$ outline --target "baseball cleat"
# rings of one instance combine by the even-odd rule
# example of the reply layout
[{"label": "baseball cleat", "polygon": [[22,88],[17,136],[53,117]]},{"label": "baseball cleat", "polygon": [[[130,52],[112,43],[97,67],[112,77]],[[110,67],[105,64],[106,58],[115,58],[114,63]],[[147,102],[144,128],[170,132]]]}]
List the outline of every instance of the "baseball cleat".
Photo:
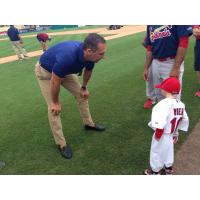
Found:
[{"label": "baseball cleat", "polygon": [[197,91],[195,94],[196,97],[200,97],[200,91]]},{"label": "baseball cleat", "polygon": [[172,167],[168,167],[168,169],[166,166],[164,170],[166,176],[167,175],[173,175],[174,171],[173,171]]},{"label": "baseball cleat", "polygon": [[155,105],[155,101],[151,100],[149,97],[144,104],[144,108],[146,109],[150,109],[151,108],[154,103]]},{"label": "baseball cleat", "polygon": [[151,169],[145,169],[143,173],[145,175],[161,175],[161,171],[157,172],[155,172]]}]

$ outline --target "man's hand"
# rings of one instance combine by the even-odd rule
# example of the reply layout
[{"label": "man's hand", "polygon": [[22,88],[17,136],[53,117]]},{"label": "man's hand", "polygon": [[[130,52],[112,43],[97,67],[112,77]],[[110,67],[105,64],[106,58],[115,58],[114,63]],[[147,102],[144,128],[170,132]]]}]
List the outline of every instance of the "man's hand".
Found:
[{"label": "man's hand", "polygon": [[178,138],[179,134],[177,130],[174,134],[173,132],[173,142],[175,145],[178,141]]},{"label": "man's hand", "polygon": [[81,96],[85,98],[88,98],[89,96],[89,91],[86,89],[81,88]]},{"label": "man's hand", "polygon": [[54,115],[59,115],[61,111],[61,105],[58,103],[52,103],[51,106],[51,111],[53,114]]},{"label": "man's hand", "polygon": [[174,77],[178,79],[179,77],[180,70],[176,68],[173,68],[170,73],[169,75],[170,77]]},{"label": "man's hand", "polygon": [[145,68],[143,73],[143,77],[144,81],[148,81],[149,79],[149,70],[146,68]]},{"label": "man's hand", "polygon": [[178,136],[173,136],[173,142],[175,145],[178,141]]}]

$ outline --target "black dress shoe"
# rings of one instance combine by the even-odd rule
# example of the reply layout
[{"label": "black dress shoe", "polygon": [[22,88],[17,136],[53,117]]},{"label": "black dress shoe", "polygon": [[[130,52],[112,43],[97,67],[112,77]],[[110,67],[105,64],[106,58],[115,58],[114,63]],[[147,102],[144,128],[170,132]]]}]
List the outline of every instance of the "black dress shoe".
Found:
[{"label": "black dress shoe", "polygon": [[59,149],[61,154],[64,158],[68,159],[72,158],[72,150],[69,145],[64,146],[63,148],[60,148],[60,146],[58,146]]},{"label": "black dress shoe", "polygon": [[85,125],[84,128],[85,126],[85,130],[89,130],[100,131],[105,131],[105,127],[100,125],[96,125],[93,127],[94,126]]}]

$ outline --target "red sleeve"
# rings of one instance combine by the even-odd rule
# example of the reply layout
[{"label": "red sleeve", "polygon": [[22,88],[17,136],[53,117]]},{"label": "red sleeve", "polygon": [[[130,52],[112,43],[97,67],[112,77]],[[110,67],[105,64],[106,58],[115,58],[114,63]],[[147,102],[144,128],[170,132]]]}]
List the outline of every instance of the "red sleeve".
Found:
[{"label": "red sleeve", "polygon": [[147,51],[152,51],[152,47],[150,45],[146,45],[148,46],[146,47]]},{"label": "red sleeve", "polygon": [[160,139],[164,132],[164,129],[160,129],[156,128],[155,135],[155,137],[158,141]]},{"label": "red sleeve", "polygon": [[189,43],[189,36],[185,36],[187,37],[183,37],[179,38],[179,45],[178,46],[180,47],[187,48]]}]

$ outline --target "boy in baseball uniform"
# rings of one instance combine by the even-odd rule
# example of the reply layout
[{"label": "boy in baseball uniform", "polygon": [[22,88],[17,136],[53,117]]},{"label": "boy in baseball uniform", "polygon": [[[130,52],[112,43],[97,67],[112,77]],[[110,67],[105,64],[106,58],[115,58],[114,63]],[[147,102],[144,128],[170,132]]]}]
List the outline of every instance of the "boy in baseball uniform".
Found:
[{"label": "boy in baseball uniform", "polygon": [[155,131],[152,138],[150,153],[150,169],[146,169],[144,172],[145,175],[168,174],[173,174],[172,168],[174,161],[174,143],[176,143],[178,139],[178,130],[187,131],[189,126],[189,120],[187,114],[185,110],[185,105],[177,97],[180,91],[181,86],[180,85],[180,81],[174,77],[166,78],[161,84],[154,86],[157,88],[161,89],[161,93],[165,98],[155,105],[152,111],[151,120],[148,125]]}]

